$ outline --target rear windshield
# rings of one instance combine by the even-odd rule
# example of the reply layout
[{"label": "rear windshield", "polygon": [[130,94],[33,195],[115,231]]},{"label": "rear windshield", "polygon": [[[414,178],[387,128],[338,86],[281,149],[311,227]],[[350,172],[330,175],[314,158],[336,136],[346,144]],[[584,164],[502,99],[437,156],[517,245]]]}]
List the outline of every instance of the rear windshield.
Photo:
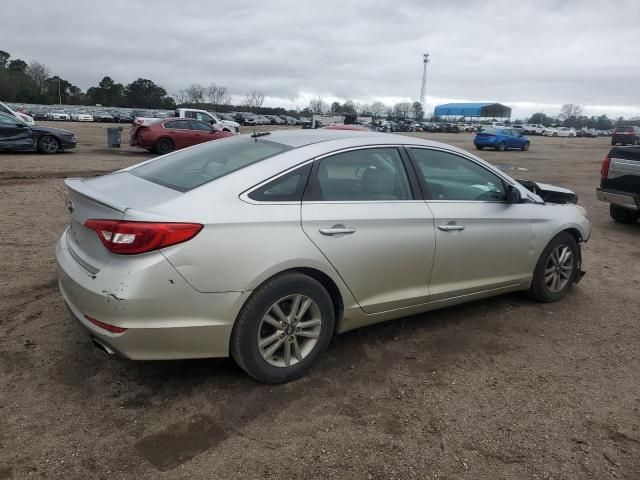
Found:
[{"label": "rear windshield", "polygon": [[232,172],[288,150],[292,147],[278,143],[252,138],[248,136],[239,136],[231,138],[216,140],[194,148],[176,152],[145,164],[130,171],[134,175],[154,183],[183,192],[191,190]]},{"label": "rear windshield", "polygon": [[625,126],[627,127],[619,127],[615,130],[618,132],[632,132],[634,131],[634,127],[630,126]]}]

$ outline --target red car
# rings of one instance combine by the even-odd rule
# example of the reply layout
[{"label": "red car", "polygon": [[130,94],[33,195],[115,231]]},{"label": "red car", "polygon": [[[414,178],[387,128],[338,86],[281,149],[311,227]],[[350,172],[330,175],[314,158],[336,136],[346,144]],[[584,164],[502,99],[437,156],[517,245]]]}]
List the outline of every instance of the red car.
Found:
[{"label": "red car", "polygon": [[137,119],[131,130],[130,135],[130,145],[146,149],[161,154],[166,154],[174,150],[184,148],[198,144],[234,135],[230,132],[220,130],[216,127],[198,120],[178,118],[168,118],[160,120]]}]

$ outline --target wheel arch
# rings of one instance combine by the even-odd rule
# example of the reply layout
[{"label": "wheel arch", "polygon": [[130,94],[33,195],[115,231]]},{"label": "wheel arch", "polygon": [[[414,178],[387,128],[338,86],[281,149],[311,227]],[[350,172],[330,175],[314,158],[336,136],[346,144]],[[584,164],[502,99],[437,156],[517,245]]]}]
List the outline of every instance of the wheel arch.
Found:
[{"label": "wheel arch", "polygon": [[[293,266],[295,267],[285,268],[271,274],[265,278],[261,278],[255,287],[250,290],[254,291],[264,284],[268,282],[275,277],[289,273],[300,273],[308,276],[319,282],[327,291],[331,299],[334,309],[335,320],[334,325],[334,333],[339,332],[342,323],[345,307],[345,297],[337,283],[332,277],[325,272],[317,268],[310,266]],[[249,295],[244,301],[237,314],[234,320],[234,325],[242,309],[252,295]]]}]

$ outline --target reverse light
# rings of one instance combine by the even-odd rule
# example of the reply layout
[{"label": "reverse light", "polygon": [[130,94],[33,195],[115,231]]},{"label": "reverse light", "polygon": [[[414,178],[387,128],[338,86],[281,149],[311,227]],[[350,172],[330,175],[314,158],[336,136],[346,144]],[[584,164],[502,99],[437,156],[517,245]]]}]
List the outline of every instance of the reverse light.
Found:
[{"label": "reverse light", "polygon": [[97,326],[112,333],[122,333],[126,331],[128,329],[120,327],[119,327],[102,322],[95,319],[87,315],[84,315],[85,319]]},{"label": "reverse light", "polygon": [[115,254],[126,255],[142,254],[188,241],[196,236],[202,229],[204,225],[193,223],[153,222],[141,222],[110,220],[90,219],[85,222],[86,227],[95,231],[103,244],[109,251]]}]

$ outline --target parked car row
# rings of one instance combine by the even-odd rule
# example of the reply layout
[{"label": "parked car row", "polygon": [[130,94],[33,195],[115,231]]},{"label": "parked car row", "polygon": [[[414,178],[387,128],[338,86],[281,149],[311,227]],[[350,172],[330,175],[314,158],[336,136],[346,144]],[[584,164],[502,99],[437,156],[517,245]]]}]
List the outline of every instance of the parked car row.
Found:
[{"label": "parked car row", "polygon": [[229,115],[237,122],[245,126],[268,125],[301,125],[302,119],[287,115],[260,115],[250,112],[231,112]]}]

